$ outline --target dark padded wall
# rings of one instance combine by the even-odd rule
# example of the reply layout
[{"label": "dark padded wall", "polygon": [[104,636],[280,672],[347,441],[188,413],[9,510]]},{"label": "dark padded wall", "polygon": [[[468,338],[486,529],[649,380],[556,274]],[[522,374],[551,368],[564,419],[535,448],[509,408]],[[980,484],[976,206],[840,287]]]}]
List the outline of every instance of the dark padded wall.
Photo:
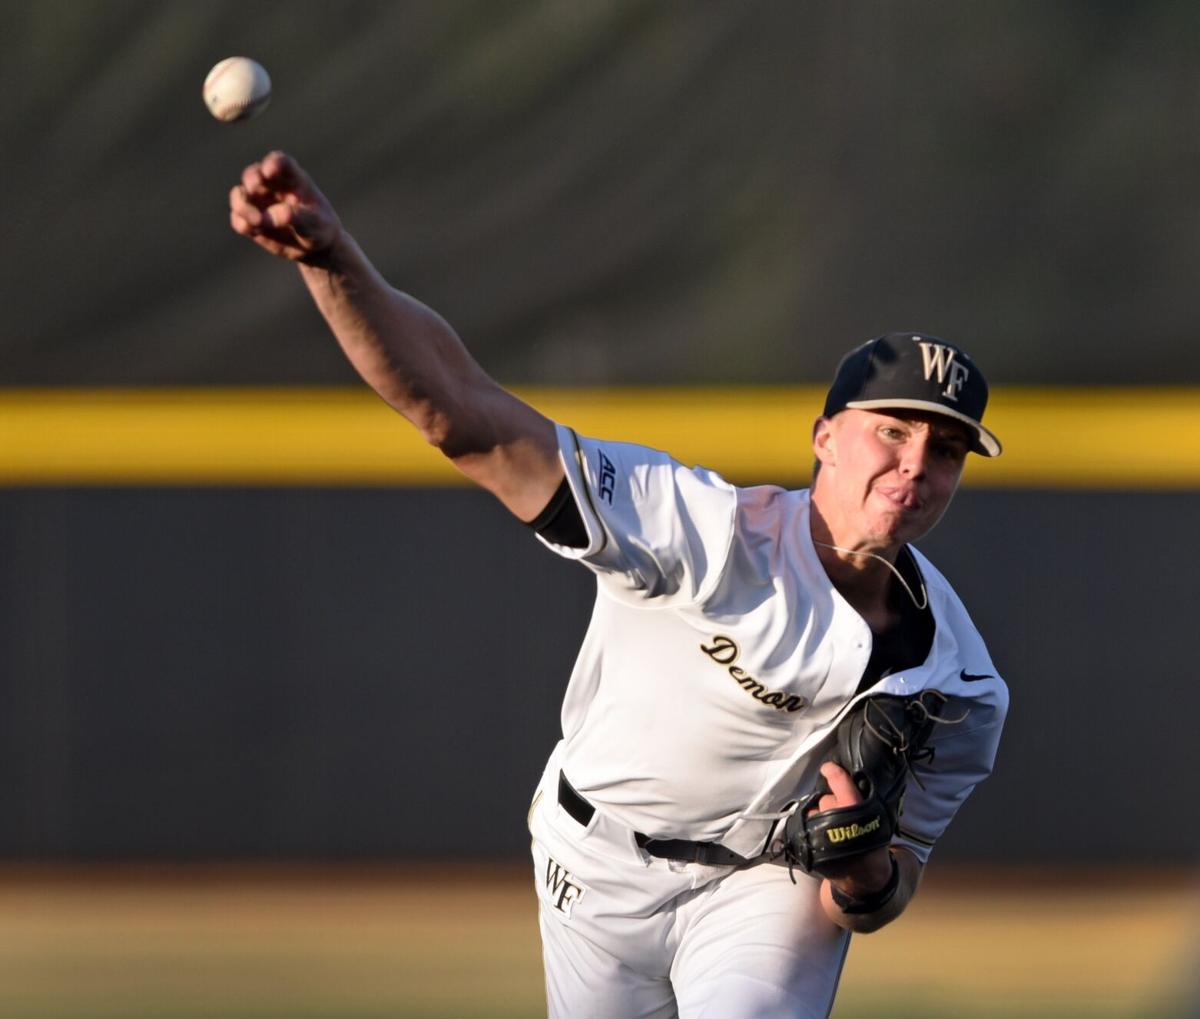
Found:
[{"label": "dark padded wall", "polygon": [[[557,733],[559,701],[590,610],[593,583],[585,569],[555,559],[486,495],[466,490],[5,490],[0,492],[0,778],[5,804],[0,854],[9,858],[373,858],[407,856],[521,856],[528,796]],[[945,858],[1038,861],[1190,859],[1200,843],[1196,812],[1178,809],[1177,779],[1196,770],[1189,720],[1200,716],[1200,696],[1187,664],[1200,553],[1186,539],[1198,498],[1192,494],[964,492],[924,548],[962,593],[1013,691],[1012,711],[996,774],[967,805],[938,851]]]}]

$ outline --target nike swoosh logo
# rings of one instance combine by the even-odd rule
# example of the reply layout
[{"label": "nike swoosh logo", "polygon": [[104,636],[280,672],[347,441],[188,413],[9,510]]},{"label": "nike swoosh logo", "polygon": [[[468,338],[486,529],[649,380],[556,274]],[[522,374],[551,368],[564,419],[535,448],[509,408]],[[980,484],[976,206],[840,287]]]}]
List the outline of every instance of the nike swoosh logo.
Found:
[{"label": "nike swoosh logo", "polygon": [[965,682],[971,682],[984,680],[990,678],[995,678],[990,674],[976,674],[968,673],[965,669],[960,671],[960,679]]}]

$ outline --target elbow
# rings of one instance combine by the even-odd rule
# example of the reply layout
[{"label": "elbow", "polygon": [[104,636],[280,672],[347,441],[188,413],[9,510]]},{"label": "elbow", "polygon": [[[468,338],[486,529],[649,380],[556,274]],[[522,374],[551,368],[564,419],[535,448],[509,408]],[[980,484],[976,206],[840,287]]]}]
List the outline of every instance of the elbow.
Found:
[{"label": "elbow", "polygon": [[411,395],[407,416],[427,443],[451,460],[486,452],[495,447],[498,443],[486,412],[486,405],[478,394],[472,390],[451,391],[446,387],[438,399],[423,394],[414,400]]},{"label": "elbow", "polygon": [[452,458],[450,451],[455,445],[455,430],[446,415],[437,413],[428,413],[415,418],[413,423],[426,443]]},{"label": "elbow", "polygon": [[381,393],[386,401],[413,426],[425,442],[452,459],[468,442],[468,435],[472,429],[465,422],[463,412],[443,400],[437,400],[428,395],[409,391],[396,394]]},{"label": "elbow", "polygon": [[484,454],[495,448],[497,442],[489,429],[462,417],[442,412],[432,411],[417,422],[417,429],[427,443],[438,450],[449,460],[457,462],[475,455]]}]

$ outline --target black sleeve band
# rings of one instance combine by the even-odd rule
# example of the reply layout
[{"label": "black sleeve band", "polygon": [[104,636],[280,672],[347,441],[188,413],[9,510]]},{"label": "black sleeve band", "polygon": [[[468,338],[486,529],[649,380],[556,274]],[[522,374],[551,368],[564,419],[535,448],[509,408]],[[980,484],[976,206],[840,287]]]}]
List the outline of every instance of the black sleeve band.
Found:
[{"label": "black sleeve band", "polygon": [[551,543],[570,548],[586,548],[588,544],[588,537],[584,521],[572,494],[568,481],[565,476],[560,485],[545,507],[534,520],[529,522],[529,526]]}]

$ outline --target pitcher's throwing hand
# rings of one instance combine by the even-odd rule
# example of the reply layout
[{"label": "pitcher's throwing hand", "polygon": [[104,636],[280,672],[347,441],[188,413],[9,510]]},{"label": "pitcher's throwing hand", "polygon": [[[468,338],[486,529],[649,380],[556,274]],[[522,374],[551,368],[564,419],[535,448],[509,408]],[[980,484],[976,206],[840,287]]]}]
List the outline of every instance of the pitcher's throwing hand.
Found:
[{"label": "pitcher's throwing hand", "polygon": [[331,248],[341,234],[341,224],[332,206],[299,165],[286,153],[275,151],[245,168],[240,182],[231,189],[229,197],[231,225],[235,232],[247,237],[270,253],[292,261],[310,260]]}]

